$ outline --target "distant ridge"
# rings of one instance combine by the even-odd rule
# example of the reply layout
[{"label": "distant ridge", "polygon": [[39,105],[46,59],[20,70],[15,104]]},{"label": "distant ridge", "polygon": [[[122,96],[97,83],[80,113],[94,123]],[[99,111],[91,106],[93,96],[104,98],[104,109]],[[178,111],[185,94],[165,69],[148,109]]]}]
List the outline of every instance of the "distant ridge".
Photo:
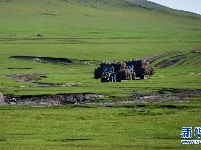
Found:
[{"label": "distant ridge", "polygon": [[[103,9],[123,9],[136,11],[135,10],[145,9],[155,11],[157,11],[161,13],[166,13],[174,15],[183,15],[189,17],[201,18],[201,15],[191,12],[180,10],[173,9],[156,3],[146,0],[45,0],[43,1],[39,0],[35,0],[31,2],[38,3],[64,3],[85,5],[87,7],[91,7]],[[0,0],[0,3],[4,2],[5,3],[16,3],[22,1],[20,2],[28,3],[28,1],[24,0]]]},{"label": "distant ridge", "polygon": [[193,17],[191,16],[197,17],[201,16],[198,14],[186,11],[173,9],[156,3],[146,0],[108,0],[110,1],[106,0],[62,0],[69,3],[79,3],[88,6],[100,8],[101,7],[106,7],[106,6],[114,9],[116,8],[123,9],[127,8],[128,9],[144,9],[157,11],[165,13],[167,13],[175,15],[181,15]]}]

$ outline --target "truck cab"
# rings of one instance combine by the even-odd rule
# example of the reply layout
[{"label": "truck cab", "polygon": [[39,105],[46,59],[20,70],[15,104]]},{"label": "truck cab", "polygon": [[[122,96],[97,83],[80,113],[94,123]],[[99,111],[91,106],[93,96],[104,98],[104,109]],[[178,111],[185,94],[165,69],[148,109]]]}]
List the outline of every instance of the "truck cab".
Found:
[{"label": "truck cab", "polygon": [[116,82],[116,75],[114,71],[114,67],[112,66],[105,66],[103,69],[103,73],[101,78],[101,82]]}]

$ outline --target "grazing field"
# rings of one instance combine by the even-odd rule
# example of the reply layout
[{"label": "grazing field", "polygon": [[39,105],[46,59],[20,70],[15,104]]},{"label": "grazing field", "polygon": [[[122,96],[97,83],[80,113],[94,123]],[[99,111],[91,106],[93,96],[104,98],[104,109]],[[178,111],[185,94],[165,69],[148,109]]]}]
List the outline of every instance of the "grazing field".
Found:
[{"label": "grazing field", "polygon": [[179,149],[200,149],[200,145],[181,145],[181,127],[186,126],[190,126],[194,127],[200,125],[201,105],[199,104],[185,104],[167,105],[161,104],[159,105],[127,105],[116,107],[99,107],[87,105],[77,105],[54,107],[43,107],[39,108],[24,106],[0,106],[1,128],[0,144],[1,149]]},{"label": "grazing field", "polygon": [[[56,94],[85,93],[102,95],[98,99],[82,104],[59,106],[39,107],[23,105],[0,105],[0,149],[110,149],[199,149],[199,145],[181,145],[181,127],[200,127],[201,69],[201,16],[195,14],[174,10],[143,0],[112,0],[108,2],[100,0],[42,0],[29,1],[25,0],[0,0],[0,90],[5,96],[19,98],[24,96],[47,95],[52,98]],[[156,73],[152,76],[146,76],[144,80],[124,81],[120,83],[101,83],[100,80],[94,79],[94,70],[103,61],[119,61],[130,60],[135,58],[143,58],[149,60]]]}]

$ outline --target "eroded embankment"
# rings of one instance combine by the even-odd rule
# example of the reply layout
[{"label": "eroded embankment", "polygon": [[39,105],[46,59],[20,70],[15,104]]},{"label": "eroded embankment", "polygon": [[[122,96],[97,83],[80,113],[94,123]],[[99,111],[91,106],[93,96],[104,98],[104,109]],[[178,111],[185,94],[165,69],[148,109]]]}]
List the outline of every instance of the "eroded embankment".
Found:
[{"label": "eroded embankment", "polygon": [[20,96],[8,95],[4,96],[4,98],[1,102],[1,103],[8,104],[18,104],[35,105],[51,105],[49,106],[56,105],[74,104],[81,103],[79,104],[85,103],[89,101],[92,101],[97,98],[102,97],[102,95],[95,94],[91,93],[73,93],[71,94],[61,94],[51,95],[47,94],[43,95],[24,95]]},{"label": "eroded embankment", "polygon": [[130,100],[114,100],[110,101],[110,97],[108,97],[108,101],[101,102],[97,102],[96,99],[99,98],[103,97],[103,95],[91,93],[77,93],[65,94],[47,95],[49,94],[43,95],[25,95],[21,96],[7,95],[2,99],[2,97],[0,103],[9,104],[16,104],[37,105],[43,105],[52,106],[56,105],[77,104],[93,104],[103,106],[112,106],[128,104],[145,104],[170,102],[171,103],[182,103],[191,102],[192,98],[196,98],[197,100],[193,100],[198,102],[197,98],[201,96],[201,90],[197,89],[192,90],[182,89],[161,89],[156,92],[146,93],[144,93],[134,92],[129,99]]},{"label": "eroded embankment", "polygon": [[[186,103],[191,102],[192,99],[195,98],[201,97],[201,90],[197,89],[161,89],[157,91],[149,93],[138,92],[134,92],[131,96],[129,100],[113,101],[100,102],[96,102],[88,103],[89,104],[95,104],[103,106],[115,106],[119,105],[136,104],[153,104],[158,103],[156,104],[165,103]],[[194,100],[195,103],[198,100]]]}]

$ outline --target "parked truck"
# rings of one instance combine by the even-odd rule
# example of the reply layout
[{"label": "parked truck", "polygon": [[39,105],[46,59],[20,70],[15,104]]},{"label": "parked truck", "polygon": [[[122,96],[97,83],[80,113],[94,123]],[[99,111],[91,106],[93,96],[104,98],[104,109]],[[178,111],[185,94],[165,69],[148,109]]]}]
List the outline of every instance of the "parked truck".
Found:
[{"label": "parked truck", "polygon": [[101,82],[116,82],[116,72],[114,72],[114,67],[112,65],[108,65],[103,68],[103,72],[101,78]]},{"label": "parked truck", "polygon": [[94,74],[94,78],[96,79],[101,78],[101,82],[120,82],[123,80],[134,80],[137,78],[144,79],[144,76],[147,75],[152,75],[156,72],[154,72],[154,68],[150,66],[148,61],[140,59],[133,59],[133,60],[122,62],[102,62],[99,67],[95,69]]},{"label": "parked truck", "polygon": [[95,69],[94,72],[94,78],[97,79],[101,78],[103,73],[104,73],[104,68],[107,67],[111,67],[111,65],[114,69],[114,71],[115,73],[121,69],[122,64],[120,62],[116,62],[115,61],[111,62],[104,62],[100,63],[100,66]]},{"label": "parked truck", "polygon": [[147,60],[137,59],[132,59],[134,60],[126,61],[126,64],[129,66],[133,65],[132,66],[134,67],[134,71],[137,78],[138,76],[140,79],[144,79],[144,76],[147,75],[152,75],[156,72],[154,72],[154,67],[150,66],[149,62]]},{"label": "parked truck", "polygon": [[125,67],[120,69],[116,74],[116,80],[117,82],[121,82],[121,80],[135,80],[136,76],[133,65],[128,64],[127,65],[125,61],[124,64],[125,62]]}]

